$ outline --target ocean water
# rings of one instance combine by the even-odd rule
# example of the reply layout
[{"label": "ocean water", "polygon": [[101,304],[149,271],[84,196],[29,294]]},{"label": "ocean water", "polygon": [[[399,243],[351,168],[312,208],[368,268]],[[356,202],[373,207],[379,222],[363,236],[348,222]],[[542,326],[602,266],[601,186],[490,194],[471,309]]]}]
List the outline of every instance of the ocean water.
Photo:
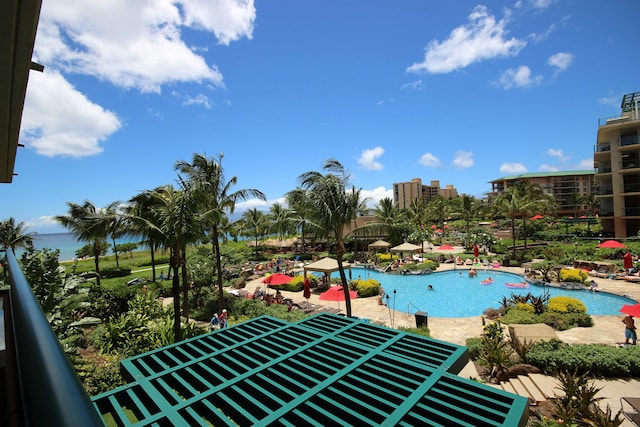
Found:
[{"label": "ocean water", "polygon": [[[38,233],[32,235],[35,248],[40,250],[46,248],[53,250],[57,249],[60,250],[59,261],[63,261],[72,260],[76,257],[75,252],[87,244],[88,243],[83,241],[79,242],[73,234],[69,233],[50,233],[42,234]],[[120,244],[135,241],[131,239],[124,238],[122,239],[117,239],[115,243]],[[19,258],[25,250],[19,249],[15,251],[18,258]],[[110,250],[108,254],[112,254],[112,250]],[[112,244],[111,240],[109,243]]]}]

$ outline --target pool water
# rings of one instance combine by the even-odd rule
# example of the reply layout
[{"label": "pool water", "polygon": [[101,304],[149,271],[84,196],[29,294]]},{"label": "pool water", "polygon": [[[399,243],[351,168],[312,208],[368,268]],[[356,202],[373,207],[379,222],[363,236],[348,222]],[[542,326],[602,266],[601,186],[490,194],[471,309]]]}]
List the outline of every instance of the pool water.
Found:
[{"label": "pool water", "polygon": [[[622,315],[619,311],[623,304],[636,304],[632,299],[603,292],[593,292],[586,290],[570,290],[532,285],[528,288],[508,288],[505,283],[519,283],[523,281],[522,277],[512,273],[493,271],[478,271],[478,277],[468,278],[468,270],[454,270],[423,275],[401,275],[380,273],[375,270],[352,268],[352,278],[373,279],[378,280],[389,296],[388,301],[389,307],[396,310],[413,314],[418,311],[427,312],[429,316],[448,318],[480,316],[488,308],[499,308],[503,296],[509,297],[512,293],[525,295],[529,293],[541,296],[547,289],[551,296],[569,296],[579,299],[586,305],[588,313],[592,315]],[[493,277],[493,283],[484,286],[480,281]],[[432,285],[435,290],[427,290],[428,285]]]}]

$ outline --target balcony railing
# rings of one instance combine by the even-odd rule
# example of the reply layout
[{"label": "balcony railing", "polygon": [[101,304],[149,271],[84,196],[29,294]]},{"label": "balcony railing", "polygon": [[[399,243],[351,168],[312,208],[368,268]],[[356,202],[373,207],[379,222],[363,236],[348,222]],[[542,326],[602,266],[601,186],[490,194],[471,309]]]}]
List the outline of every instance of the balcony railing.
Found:
[{"label": "balcony railing", "polygon": [[636,192],[640,192],[640,183],[630,183],[624,185],[623,190],[624,193]]},{"label": "balcony railing", "polygon": [[8,393],[9,406],[12,412],[6,425],[47,426],[104,426],[103,421],[93,406],[41,309],[11,250],[5,250],[4,264],[7,271],[10,287],[9,294],[10,316],[6,316],[11,324],[7,326],[7,384],[16,383]]},{"label": "balcony railing", "polygon": [[640,207],[628,207],[626,208],[625,209],[625,216],[640,216]]},{"label": "balcony railing", "polygon": [[611,147],[610,143],[604,143],[600,144],[596,144],[594,147],[594,152],[607,152],[611,151]]}]

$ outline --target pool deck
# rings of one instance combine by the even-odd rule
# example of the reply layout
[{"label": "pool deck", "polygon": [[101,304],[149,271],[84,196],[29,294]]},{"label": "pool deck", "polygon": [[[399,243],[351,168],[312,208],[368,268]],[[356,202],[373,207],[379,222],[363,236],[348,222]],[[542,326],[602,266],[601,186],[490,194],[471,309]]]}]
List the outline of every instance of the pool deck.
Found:
[{"label": "pool deck", "polygon": [[[557,332],[558,338],[565,342],[573,344],[583,343],[584,344],[593,343],[609,345],[617,345],[624,341],[624,326],[621,321],[624,316],[621,312],[619,316],[592,316],[595,326],[588,328],[577,328]],[[478,337],[482,334],[482,322],[481,315],[473,317],[457,318],[445,318],[429,317],[427,321],[432,338],[464,346],[467,338]],[[416,327],[415,315],[404,312],[391,310],[385,306],[378,304],[377,298],[359,298],[352,300],[352,315],[392,327]],[[620,397],[640,397],[640,381],[636,380],[625,381],[617,380],[598,380],[596,385],[602,388],[600,395],[605,398],[599,403],[602,408],[609,404],[614,413],[620,409]],[[622,280],[595,278],[600,292],[607,292],[640,301],[640,283],[633,283]],[[344,310],[344,303],[330,302],[319,300],[319,292],[313,292],[308,302],[314,305]],[[306,303],[300,292],[292,292],[282,291],[283,298],[290,298],[296,303],[304,307]],[[473,364],[469,363],[459,374],[464,377],[479,377]],[[246,291],[252,294],[257,286],[265,287],[260,278],[247,282]],[[500,271],[523,275],[524,269],[517,267],[501,267]],[[441,264],[439,271],[454,269],[453,264]],[[622,426],[634,426],[626,419]],[[468,266],[458,268],[468,269]]]}]

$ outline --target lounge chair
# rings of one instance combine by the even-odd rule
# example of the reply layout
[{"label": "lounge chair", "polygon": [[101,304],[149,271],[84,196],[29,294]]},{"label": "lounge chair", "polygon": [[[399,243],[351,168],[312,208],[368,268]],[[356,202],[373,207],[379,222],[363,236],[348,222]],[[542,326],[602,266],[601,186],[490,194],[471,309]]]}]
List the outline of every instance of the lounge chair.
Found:
[{"label": "lounge chair", "polygon": [[[635,424],[640,426],[640,398],[626,397],[622,397],[620,400],[621,409],[625,417]],[[631,411],[627,412],[625,409],[625,404],[630,407]]]}]

